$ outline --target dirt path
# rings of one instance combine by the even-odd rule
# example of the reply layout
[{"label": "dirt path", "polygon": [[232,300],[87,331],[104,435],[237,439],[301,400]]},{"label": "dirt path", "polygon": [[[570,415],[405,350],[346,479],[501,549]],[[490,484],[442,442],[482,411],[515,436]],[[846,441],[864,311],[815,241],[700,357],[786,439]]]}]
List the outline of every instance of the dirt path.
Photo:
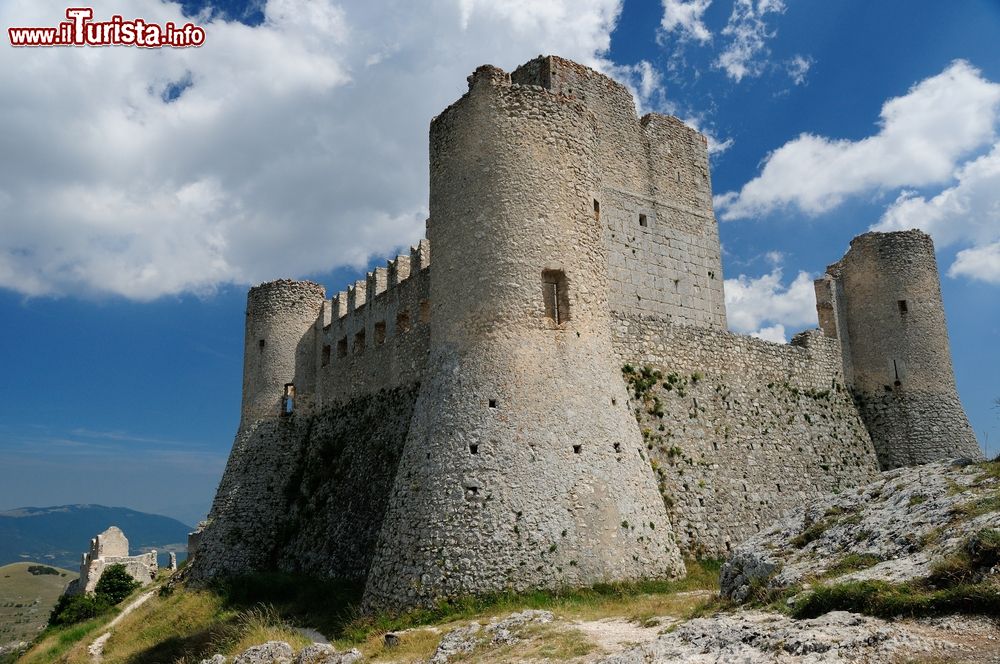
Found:
[{"label": "dirt path", "polygon": [[128,605],[108,624],[105,632],[91,643],[88,647],[88,653],[93,663],[100,663],[103,659],[104,648],[111,635],[112,629],[124,618],[152,597],[156,591],[150,591],[141,595]]}]

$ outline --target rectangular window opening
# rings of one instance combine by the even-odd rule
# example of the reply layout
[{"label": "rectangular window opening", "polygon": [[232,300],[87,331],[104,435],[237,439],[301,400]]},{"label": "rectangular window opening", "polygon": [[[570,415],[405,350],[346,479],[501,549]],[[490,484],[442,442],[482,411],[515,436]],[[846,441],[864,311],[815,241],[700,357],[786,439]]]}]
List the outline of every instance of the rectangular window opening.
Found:
[{"label": "rectangular window opening", "polygon": [[337,356],[343,358],[341,357],[346,357],[348,348],[347,336],[343,336],[337,343]]},{"label": "rectangular window opening", "polygon": [[470,454],[474,455],[478,455],[479,451],[479,447],[478,444],[470,444],[469,446]]},{"label": "rectangular window opening", "polygon": [[640,212],[639,217],[639,225],[642,227],[647,227],[648,225],[648,219],[646,214]]},{"label": "rectangular window opening", "polygon": [[322,366],[326,366],[329,365],[331,357],[331,345],[323,345],[322,350]]},{"label": "rectangular window opening", "polygon": [[494,409],[498,408],[498,403],[496,399],[489,399],[488,404],[489,408]]},{"label": "rectangular window opening", "polygon": [[600,204],[598,200],[594,198],[593,205],[594,215],[595,221],[600,221]]},{"label": "rectangular window opening", "polygon": [[376,345],[380,345],[384,344],[386,337],[386,325],[385,321],[380,321],[375,323],[374,330],[374,340]]},{"label": "rectangular window opening", "polygon": [[582,450],[582,445],[580,444],[577,444],[573,445],[573,450],[574,454],[581,454]]},{"label": "rectangular window opening", "polygon": [[542,270],[542,286],[545,315],[558,325],[568,321],[570,317],[568,291],[565,273],[561,270]]},{"label": "rectangular window opening", "polygon": [[908,311],[908,305],[906,300],[897,300],[898,309],[900,314],[906,314]]},{"label": "rectangular window opening", "polygon": [[365,330],[360,330],[355,334],[354,339],[353,350],[354,354],[362,354],[365,350],[366,338]]},{"label": "rectangular window opening", "polygon": [[259,345],[259,349],[262,353],[266,345],[266,340],[264,339],[260,339],[258,343]]},{"label": "rectangular window opening", "polygon": [[284,390],[282,404],[282,415],[289,415],[293,413],[294,409],[295,388],[293,383],[289,383],[284,385]]},{"label": "rectangular window opening", "polygon": [[410,315],[408,310],[403,310],[397,314],[396,321],[396,333],[400,334],[408,332],[410,329]]}]

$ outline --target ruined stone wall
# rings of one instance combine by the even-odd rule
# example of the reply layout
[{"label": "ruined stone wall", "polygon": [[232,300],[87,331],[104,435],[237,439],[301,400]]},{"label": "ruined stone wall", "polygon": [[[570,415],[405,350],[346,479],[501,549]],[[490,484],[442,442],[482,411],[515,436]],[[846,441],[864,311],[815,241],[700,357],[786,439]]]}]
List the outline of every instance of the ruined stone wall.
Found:
[{"label": "ruined stone wall", "polygon": [[718,556],[773,522],[783,511],[823,493],[847,488],[870,480],[879,470],[872,443],[844,384],[838,345],[816,331],[802,334],[788,346],[723,332],[670,325],[658,318],[618,316],[615,331],[616,348],[631,386],[631,405],[640,421],[644,442],[683,551]]},{"label": "ruined stone wall", "polygon": [[315,387],[317,404],[324,405],[420,381],[425,371],[430,333],[430,244],[423,240],[408,256],[401,256],[384,268],[378,268],[348,290],[339,293],[324,304],[323,314],[317,322],[316,345],[311,358],[318,379]]},{"label": "ruined stone wall", "polygon": [[[512,85],[509,76],[496,68],[482,66],[470,79],[470,92],[434,120],[431,131],[430,241],[434,249],[431,352],[365,593],[368,608],[405,607],[470,593],[596,583],[675,575],[683,569],[635,422],[625,405],[625,388],[612,358],[607,292],[607,259],[602,230],[593,220],[593,199],[599,187],[594,116],[575,99],[534,86]],[[549,278],[559,286],[558,316],[544,301]]]},{"label": "ruined stone wall", "polygon": [[[81,576],[75,583],[73,590],[81,593],[89,593],[94,592],[101,577],[106,569],[113,565],[122,565],[130,576],[144,587],[154,581],[158,572],[157,553],[154,551],[149,553],[135,556],[106,557],[90,560],[87,565],[85,574],[81,569]],[[68,589],[67,594],[75,594]]]},{"label": "ruined stone wall", "polygon": [[957,457],[981,458],[982,454],[957,394],[934,250],[930,236],[918,230],[889,233],[867,233],[854,239],[844,259],[828,267],[828,274],[816,282],[818,308],[824,333],[842,343],[848,380],[870,432],[884,469]]},{"label": "ruined stone wall", "polygon": [[90,543],[89,551],[82,555],[79,578],[75,580],[67,587],[66,594],[70,595],[94,592],[97,585],[106,568],[116,564],[122,565],[130,576],[144,586],[154,581],[158,571],[157,555],[155,551],[130,557],[128,541],[121,529],[116,526],[112,526],[93,538]]},{"label": "ruined stone wall", "polygon": [[651,113],[638,120],[632,96],[626,88],[607,77],[577,63],[550,56],[530,61],[510,74],[513,83],[539,86],[582,102],[594,115],[596,126],[595,167],[600,179],[600,189],[593,200],[595,222],[602,225],[608,250],[609,306],[614,311],[668,317],[673,323],[726,329],[720,245],[717,224],[712,209],[706,138],[676,118]]}]

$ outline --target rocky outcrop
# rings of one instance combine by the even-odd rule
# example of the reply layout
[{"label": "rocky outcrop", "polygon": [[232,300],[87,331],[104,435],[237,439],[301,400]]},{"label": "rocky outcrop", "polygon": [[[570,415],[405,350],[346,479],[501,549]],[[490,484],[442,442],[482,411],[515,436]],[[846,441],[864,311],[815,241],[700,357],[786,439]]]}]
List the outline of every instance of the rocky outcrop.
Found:
[{"label": "rocky outcrop", "polygon": [[835,611],[813,620],[795,620],[783,615],[767,612],[753,611],[719,615],[689,621],[651,643],[604,659],[603,664],[696,663],[714,663],[739,662],[743,664],[798,662],[821,663],[862,662],[872,664],[906,661],[906,657],[914,653],[938,655],[956,650],[953,643],[922,636],[904,626],[850,613]]},{"label": "rocky outcrop", "polygon": [[445,664],[450,661],[461,659],[467,659],[469,655],[478,649],[489,649],[514,644],[519,640],[518,631],[531,624],[544,624],[553,622],[553,614],[548,611],[529,610],[515,613],[502,619],[494,619],[485,626],[473,621],[469,625],[451,631],[443,637],[429,664]]},{"label": "rocky outcrop", "polygon": [[[354,664],[362,660],[362,654],[356,649],[344,652],[337,651],[331,644],[314,643],[304,648],[296,655],[292,647],[288,643],[280,641],[269,641],[269,642],[249,648],[235,658],[231,664]],[[200,664],[227,664],[228,658],[221,654],[217,654],[212,657],[201,660]]]},{"label": "rocky outcrop", "polygon": [[884,472],[878,481],[857,489],[818,499],[737,548],[722,568],[721,591],[725,597],[740,603],[768,591],[796,586],[849,580],[910,581],[927,577],[936,563],[957,552],[981,531],[1000,528],[1000,463],[972,463],[955,460]]}]

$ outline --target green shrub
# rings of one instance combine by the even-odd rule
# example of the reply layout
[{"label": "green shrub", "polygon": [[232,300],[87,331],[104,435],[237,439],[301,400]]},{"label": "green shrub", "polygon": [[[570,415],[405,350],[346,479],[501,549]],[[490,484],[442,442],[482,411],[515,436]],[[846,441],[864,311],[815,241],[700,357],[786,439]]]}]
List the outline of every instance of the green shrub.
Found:
[{"label": "green shrub", "polygon": [[805,547],[810,543],[820,538],[837,520],[831,520],[823,519],[807,525],[801,533],[792,539],[790,543],[795,547],[800,549]]},{"label": "green shrub", "polygon": [[938,561],[933,565],[928,580],[936,586],[949,587],[975,580],[981,576],[982,571],[1000,563],[1000,531],[993,529],[982,529],[966,539],[962,547],[953,553]]},{"label": "green shrub", "polygon": [[917,582],[894,584],[881,581],[854,581],[830,586],[820,586],[794,606],[793,615],[797,618],[814,618],[834,610],[848,611],[883,618],[905,616],[914,617],[951,614],[955,613],[989,615],[996,615],[1000,610],[1000,592],[984,584],[977,585],[963,584],[940,590],[928,590]]},{"label": "green shrub", "polygon": [[108,611],[111,605],[103,598],[88,594],[82,595],[61,595],[50,615],[49,624],[53,626],[73,625],[96,617]]},{"label": "green shrub", "polygon": [[51,567],[42,565],[32,565],[27,568],[27,571],[31,574],[36,576],[41,575],[58,575],[61,573],[59,571]]},{"label": "green shrub", "polygon": [[117,605],[142,584],[133,578],[122,564],[114,564],[107,567],[103,572],[95,588],[95,596],[110,605]]},{"label": "green shrub", "polygon": [[1000,563],[1000,530],[992,529],[981,529],[966,541],[965,548],[973,563],[979,568],[991,568]]},{"label": "green shrub", "polygon": [[842,558],[827,570],[826,576],[833,577],[864,569],[870,568],[882,561],[877,555],[865,553],[860,554],[856,553],[849,553]]}]

